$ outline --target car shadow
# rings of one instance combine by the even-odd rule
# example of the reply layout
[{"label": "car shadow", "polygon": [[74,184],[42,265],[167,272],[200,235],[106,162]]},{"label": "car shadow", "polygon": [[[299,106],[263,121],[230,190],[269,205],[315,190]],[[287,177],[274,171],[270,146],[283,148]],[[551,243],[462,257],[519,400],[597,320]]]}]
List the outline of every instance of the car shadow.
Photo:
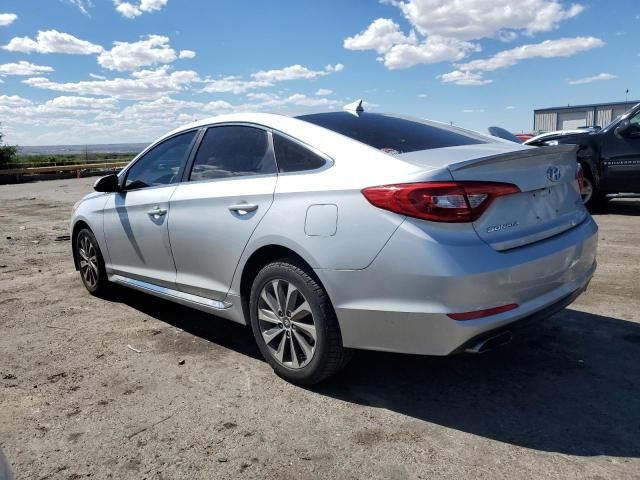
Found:
[{"label": "car shadow", "polygon": [[[491,439],[536,450],[582,456],[640,457],[640,324],[634,322],[567,309],[523,331],[507,346],[481,355],[464,354],[446,357],[434,357],[358,351],[345,371],[326,382],[308,389],[315,393],[359,405],[390,410],[417,419]],[[202,338],[251,357],[261,359],[250,329],[220,318],[122,287],[118,300],[159,320]]]},{"label": "car shadow", "polygon": [[536,450],[584,456],[601,456],[640,457],[640,324],[571,310],[566,310],[526,330],[509,345],[486,354],[430,357],[359,352],[348,370],[331,382],[313,389],[318,393],[353,403],[391,410],[411,417],[495,440]]},{"label": "car shadow", "polygon": [[125,304],[156,319],[196,336],[226,348],[257,359],[263,359],[253,337],[251,330],[245,326],[201,311],[124,287],[114,285],[114,291],[108,300]]}]

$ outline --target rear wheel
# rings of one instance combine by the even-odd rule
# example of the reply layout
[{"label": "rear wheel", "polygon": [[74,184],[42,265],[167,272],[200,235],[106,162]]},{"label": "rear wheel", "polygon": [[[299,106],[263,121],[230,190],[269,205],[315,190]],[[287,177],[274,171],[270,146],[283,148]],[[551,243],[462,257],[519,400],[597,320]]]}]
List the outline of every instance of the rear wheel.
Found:
[{"label": "rear wheel", "polygon": [[82,229],[75,238],[76,246],[75,250],[77,263],[84,286],[92,295],[101,296],[105,295],[109,288],[104,262],[98,243],[93,233],[88,229]]},{"label": "rear wheel", "polygon": [[253,282],[250,299],[251,326],[256,340],[262,354],[279,376],[293,383],[308,385],[317,383],[336,373],[345,366],[351,356],[350,351],[343,348],[338,323],[331,303],[326,293],[317,280],[308,273],[305,268],[292,259],[279,261],[267,265],[258,274]]}]

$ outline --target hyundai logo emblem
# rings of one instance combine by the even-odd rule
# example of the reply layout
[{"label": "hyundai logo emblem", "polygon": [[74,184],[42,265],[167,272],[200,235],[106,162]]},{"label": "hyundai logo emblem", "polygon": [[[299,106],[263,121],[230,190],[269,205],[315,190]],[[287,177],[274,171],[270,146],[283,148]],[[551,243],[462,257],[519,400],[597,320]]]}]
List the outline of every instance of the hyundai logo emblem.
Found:
[{"label": "hyundai logo emblem", "polygon": [[548,168],[546,172],[546,176],[550,182],[556,182],[560,179],[562,174],[560,168],[551,166],[553,167]]}]

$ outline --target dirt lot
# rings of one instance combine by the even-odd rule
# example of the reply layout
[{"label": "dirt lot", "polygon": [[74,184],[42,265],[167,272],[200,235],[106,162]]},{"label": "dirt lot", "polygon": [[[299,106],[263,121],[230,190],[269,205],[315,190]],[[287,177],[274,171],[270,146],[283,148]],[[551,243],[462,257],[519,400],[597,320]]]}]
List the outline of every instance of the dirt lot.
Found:
[{"label": "dirt lot", "polygon": [[0,445],[18,479],[134,478],[139,479],[295,478],[487,478],[625,479],[640,476],[640,200],[611,201],[608,214],[596,216],[600,227],[599,268],[588,292],[569,308],[502,349],[485,355],[433,358],[364,352],[357,354],[349,368],[332,382],[308,390],[285,383],[260,358],[247,328],[131,291],[120,291],[116,300],[106,301],[88,296],[72,266],[69,242],[54,240],[65,233],[72,204],[90,189],[93,178],[0,186]]}]

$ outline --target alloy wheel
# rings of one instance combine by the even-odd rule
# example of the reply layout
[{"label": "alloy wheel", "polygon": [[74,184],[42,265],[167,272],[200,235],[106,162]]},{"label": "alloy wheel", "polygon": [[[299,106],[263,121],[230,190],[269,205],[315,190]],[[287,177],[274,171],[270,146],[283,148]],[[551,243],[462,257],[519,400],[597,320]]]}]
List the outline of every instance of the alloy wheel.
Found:
[{"label": "alloy wheel", "polygon": [[97,249],[92,240],[88,235],[82,235],[79,240],[78,246],[78,250],[80,271],[86,284],[90,289],[94,289],[98,283],[99,275],[99,267],[97,253]]},{"label": "alloy wheel", "polygon": [[263,288],[258,299],[258,318],[259,330],[270,353],[276,361],[289,368],[300,369],[307,365],[313,357],[316,349],[317,339],[314,317],[307,299],[293,284],[283,279],[270,280]]},{"label": "alloy wheel", "polygon": [[590,179],[583,177],[583,181],[580,192],[582,197],[583,204],[587,204],[591,199],[593,195],[593,185]]}]

